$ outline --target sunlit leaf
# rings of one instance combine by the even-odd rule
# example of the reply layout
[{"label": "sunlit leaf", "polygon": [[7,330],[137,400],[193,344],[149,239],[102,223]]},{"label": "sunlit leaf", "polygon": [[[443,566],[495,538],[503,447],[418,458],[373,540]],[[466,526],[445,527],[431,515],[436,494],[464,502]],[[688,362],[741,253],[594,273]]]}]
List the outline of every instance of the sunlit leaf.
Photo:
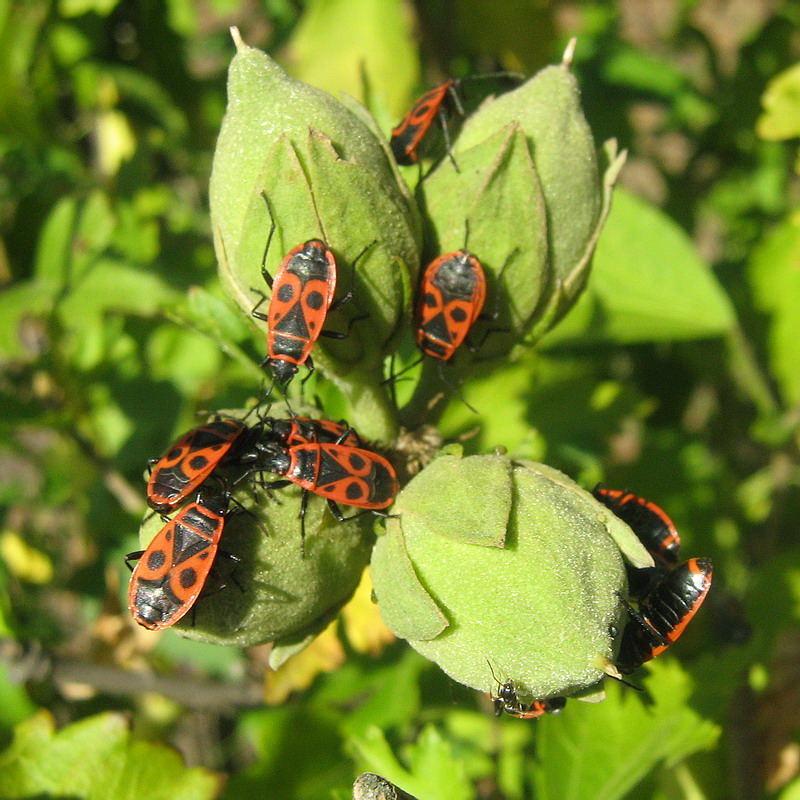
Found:
[{"label": "sunlit leaf", "polygon": [[652,661],[652,674],[645,686],[655,702],[647,706],[639,694],[616,684],[607,686],[607,699],[598,705],[571,701],[561,715],[540,720],[540,730],[537,742],[539,758],[530,766],[538,800],[619,800],[659,763],[675,764],[695,752],[713,747],[719,735],[719,727],[701,717],[688,705],[693,688],[691,679],[675,660]]},{"label": "sunlit leaf", "polygon": [[544,346],[577,341],[594,344],[602,340],[622,343],[715,337],[727,333],[734,324],[734,312],[729,299],[682,229],[662,212],[624,189],[616,189],[612,209],[598,244],[588,286],[572,310],[543,340]]},{"label": "sunlit leaf", "polygon": [[338,623],[334,621],[306,647],[276,670],[267,672],[265,683],[265,700],[271,704],[280,704],[294,691],[308,688],[319,673],[333,670],[344,661],[345,655],[337,634]]},{"label": "sunlit leaf", "polygon": [[334,94],[344,92],[365,102],[365,78],[379,91],[384,93],[390,113],[398,116],[402,114],[419,77],[419,53],[411,34],[412,20],[409,7],[400,0],[327,0],[309,3],[289,45],[289,55],[294,76]]},{"label": "sunlit leaf", "polygon": [[7,530],[0,533],[0,553],[8,568],[18,579],[31,583],[42,584],[48,583],[52,580],[53,570],[52,563],[46,554],[28,545],[20,535],[14,531]]},{"label": "sunlit leaf", "polygon": [[453,752],[453,744],[444,738],[440,732],[431,725],[423,729],[415,743],[407,749],[410,767],[406,768],[397,760],[383,734],[378,728],[370,728],[364,736],[350,741],[362,768],[379,774],[393,782],[409,793],[425,800],[473,800],[473,789],[466,777],[463,765]]},{"label": "sunlit leaf", "polygon": [[353,596],[344,607],[341,612],[348,641],[357,652],[378,655],[386,645],[395,640],[395,636],[385,624],[382,619],[377,605],[372,598],[372,584],[369,567],[367,567]]},{"label": "sunlit leaf", "polygon": [[749,276],[757,307],[769,315],[769,336],[768,340],[769,356],[773,373],[779,382],[784,399],[789,404],[797,403],[800,398],[800,214],[787,219],[764,239],[752,254]]},{"label": "sunlit leaf", "polygon": [[761,98],[764,111],[757,121],[756,132],[765,139],[780,140],[795,138],[800,136],[800,63],[782,72],[770,81]]},{"label": "sunlit leaf", "polygon": [[136,800],[144,796],[154,800],[209,800],[217,795],[220,778],[200,768],[186,769],[175,750],[147,742],[131,740],[127,722],[121,714],[107,713],[85,719],[56,732],[53,720],[47,712],[40,712],[17,727],[13,743],[0,757],[0,796],[3,800],[25,796],[45,796],[79,797],[85,800]]}]

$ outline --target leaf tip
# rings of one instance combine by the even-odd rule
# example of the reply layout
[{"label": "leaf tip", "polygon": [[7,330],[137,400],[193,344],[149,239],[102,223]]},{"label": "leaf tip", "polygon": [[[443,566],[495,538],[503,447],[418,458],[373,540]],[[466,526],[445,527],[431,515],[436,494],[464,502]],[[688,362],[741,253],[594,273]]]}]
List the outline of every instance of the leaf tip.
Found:
[{"label": "leaf tip", "polygon": [[572,65],[577,44],[577,37],[572,37],[568,42],[562,57],[561,66],[565,69],[569,70]]},{"label": "leaf tip", "polygon": [[230,26],[230,33],[235,45],[238,52],[243,52],[247,47],[247,46],[243,39],[237,26]]},{"label": "leaf tip", "polygon": [[623,681],[622,676],[615,664],[610,659],[605,656],[599,656],[597,660],[597,666],[608,676],[616,680]]}]

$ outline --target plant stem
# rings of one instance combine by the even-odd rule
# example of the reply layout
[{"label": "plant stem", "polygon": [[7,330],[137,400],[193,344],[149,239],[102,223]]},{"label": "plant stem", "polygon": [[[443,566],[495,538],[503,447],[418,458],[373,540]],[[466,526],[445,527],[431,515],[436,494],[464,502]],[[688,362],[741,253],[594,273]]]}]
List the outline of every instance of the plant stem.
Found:
[{"label": "plant stem", "polygon": [[731,374],[740,390],[749,398],[762,417],[773,417],[780,412],[779,404],[772,392],[771,388],[761,370],[750,343],[746,338],[741,328],[737,324],[726,339]]}]

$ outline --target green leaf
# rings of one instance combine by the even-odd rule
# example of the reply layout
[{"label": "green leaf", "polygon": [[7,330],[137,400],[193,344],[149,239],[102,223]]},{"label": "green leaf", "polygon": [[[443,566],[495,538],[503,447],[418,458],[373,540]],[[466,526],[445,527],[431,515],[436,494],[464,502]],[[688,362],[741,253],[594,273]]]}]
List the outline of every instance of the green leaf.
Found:
[{"label": "green leaf", "polygon": [[[36,711],[36,707],[29,697],[25,686],[18,680],[11,680],[9,674],[10,670],[9,664],[0,664],[0,729],[8,729],[21,722]],[[0,633],[4,636],[10,636],[11,632],[5,623],[4,614],[5,609],[0,608]],[[4,580],[0,576],[0,585],[7,591]]]},{"label": "green leaf", "polygon": [[147,344],[148,359],[151,365],[150,375],[154,379],[172,382],[184,396],[192,396],[200,391],[204,382],[214,378],[222,368],[223,357],[216,343],[208,337],[193,330],[188,330],[172,325],[165,325],[153,333]]},{"label": "green leaf", "polygon": [[631,46],[618,46],[605,63],[604,70],[606,79],[611,82],[670,98],[680,93],[687,83],[684,73],[665,59],[657,58]]},{"label": "green leaf", "polygon": [[764,112],[757,121],[756,130],[759,136],[771,140],[785,140],[800,136],[800,63],[782,72],[770,81],[761,98]]},{"label": "green leaf", "polygon": [[118,4],[119,0],[60,0],[59,4],[59,10],[64,17],[74,17],[79,16],[93,12],[101,16],[108,16],[111,12]]},{"label": "green leaf", "polygon": [[334,94],[344,92],[365,102],[365,78],[385,94],[389,111],[398,118],[405,110],[410,93],[415,89],[419,76],[419,51],[411,30],[412,17],[402,0],[327,0],[308,4],[289,44],[289,53],[293,74],[300,79]]},{"label": "green leaf", "polygon": [[163,746],[131,740],[126,719],[122,714],[106,713],[85,719],[56,732],[53,720],[47,712],[40,712],[18,726],[11,747],[0,756],[0,796],[3,800],[28,796],[76,796],[84,800],[140,800],[143,796],[153,800],[201,800],[215,798],[220,788],[220,778],[201,768],[187,769],[176,752]]},{"label": "green leaf", "polygon": [[342,667],[326,676],[325,682],[315,693],[311,705],[323,714],[330,714],[331,708],[341,709],[340,726],[346,738],[364,735],[371,727],[378,726],[383,730],[414,725],[420,712],[420,678],[422,673],[430,670],[430,664],[410,648],[406,648],[400,658],[387,664],[359,664],[350,659]]},{"label": "green leaf", "polygon": [[701,338],[723,335],[735,324],[734,312],[729,299],[682,229],[662,212],[624,189],[616,189],[613,206],[595,252],[593,269],[587,288],[570,313],[542,340],[546,347],[565,342],[596,343],[600,340],[623,343]]},{"label": "green leaf", "polygon": [[771,371],[779,383],[782,395],[787,404],[792,405],[800,401],[800,217],[793,215],[768,234],[755,250],[751,258],[749,276],[757,309],[769,315],[768,349]]},{"label": "green leaf", "polygon": [[409,747],[409,769],[405,768],[394,755],[381,730],[373,726],[362,737],[355,737],[350,741],[361,770],[375,772],[416,797],[426,800],[473,800],[474,794],[472,785],[467,779],[462,761],[454,755],[452,743],[442,737],[437,729],[428,725],[422,731],[415,744]]},{"label": "green leaf", "polygon": [[201,286],[194,286],[189,289],[185,313],[188,319],[200,329],[212,334],[219,340],[223,340],[231,343],[244,341],[250,336],[251,331],[244,316],[240,311],[225,300],[216,296]]},{"label": "green leaf", "polygon": [[43,227],[37,246],[34,273],[43,285],[57,289],[61,288],[66,280],[75,226],[78,215],[78,204],[74,197],[67,197],[58,202],[49,215]]},{"label": "green leaf", "polygon": [[168,286],[157,274],[132,267],[126,263],[109,258],[102,258],[94,266],[63,300],[58,306],[59,315],[66,326],[81,327],[86,324],[93,324],[95,317],[108,312],[118,312],[150,317],[177,302],[180,294]]},{"label": "green leaf", "polygon": [[797,778],[784,788],[777,800],[800,800],[800,778]]},{"label": "green leaf", "polygon": [[661,761],[672,766],[695,752],[714,747],[720,732],[719,727],[698,715],[689,704],[693,688],[691,679],[674,659],[663,658],[652,663],[646,687],[654,702],[647,706],[640,695],[616,684],[607,685],[607,700],[598,704],[570,702],[562,715],[541,720],[538,741],[538,759],[532,763],[531,772],[538,800],[616,800],[623,797]]},{"label": "green leaf", "polygon": [[[500,60],[505,68],[515,70],[522,67],[525,72],[530,72],[545,65],[558,37],[555,18],[549,6],[530,3],[521,3],[517,0],[459,0],[452,8],[456,23],[458,40],[462,49],[468,52],[489,55]],[[441,7],[444,14],[448,13],[447,7]]]},{"label": "green leaf", "polygon": [[427,725],[422,731],[414,747],[410,752],[410,765],[412,774],[425,777],[425,786],[421,787],[419,795],[427,800],[473,800],[473,788],[466,778],[464,763],[454,754],[452,743],[443,738],[442,734],[432,725]]},{"label": "green leaf", "polygon": [[84,275],[98,256],[110,243],[116,223],[108,198],[103,192],[98,190],[93,192],[81,206],[71,245],[70,280],[75,281]]}]

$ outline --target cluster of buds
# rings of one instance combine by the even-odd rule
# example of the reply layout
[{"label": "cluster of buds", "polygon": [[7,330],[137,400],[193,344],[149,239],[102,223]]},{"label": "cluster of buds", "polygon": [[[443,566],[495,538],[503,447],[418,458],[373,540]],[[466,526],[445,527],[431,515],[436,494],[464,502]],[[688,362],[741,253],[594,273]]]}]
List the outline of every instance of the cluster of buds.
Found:
[{"label": "cluster of buds", "polygon": [[[608,164],[601,175],[591,132],[581,110],[569,49],[561,64],[547,68],[507,93],[487,100],[465,122],[449,153],[410,191],[388,143],[367,110],[351,99],[341,102],[286,75],[266,54],[245,45],[235,32],[237,52],[230,69],[228,106],[215,155],[210,194],[214,234],[223,285],[245,314],[251,315],[256,294],[265,290],[261,269],[273,275],[287,251],[316,236],[346,265],[360,256],[349,320],[367,316],[369,321],[351,325],[346,340],[315,343],[314,364],[347,398],[352,422],[365,437],[390,445],[399,421],[385,383],[384,362],[411,333],[411,307],[423,264],[438,254],[467,248],[479,258],[498,313],[480,358],[483,372],[532,344],[570,310],[586,283],[596,242],[610,208],[611,191],[624,159],[611,142],[604,146]],[[652,556],[629,526],[609,508],[555,469],[498,455],[462,457],[458,449],[446,449],[402,489],[371,554],[375,592],[387,625],[458,681],[499,698],[500,707],[522,716],[534,716],[532,699],[553,699],[543,710],[561,709],[564,696],[599,697],[606,675],[619,676],[614,664],[629,616],[627,574],[654,566]],[[247,614],[239,614],[237,630],[260,629],[237,637],[220,634],[231,612],[221,607],[211,639],[241,644],[288,636],[289,642],[303,642],[341,605],[342,596],[292,617],[292,631],[280,631],[252,610],[274,603],[276,584],[291,606],[316,563],[312,556],[298,573],[290,557],[277,566],[268,541],[255,549],[268,570],[256,570]],[[370,521],[337,526],[318,501],[308,509],[349,570],[360,570]],[[272,530],[297,534],[297,504],[290,502],[256,514]],[[243,514],[232,527],[242,543],[257,540],[256,521]],[[477,361],[457,358],[453,381],[468,378]],[[272,228],[274,235],[268,254],[264,246]],[[329,587],[318,575],[314,586]]]},{"label": "cluster of buds", "polygon": [[[383,364],[412,326],[410,307],[419,279],[422,260],[464,247],[468,229],[469,248],[482,264],[498,315],[491,326],[502,332],[486,340],[479,362],[501,364],[515,351],[535,341],[570,309],[586,282],[597,238],[610,208],[611,190],[623,161],[612,142],[605,147],[610,163],[601,178],[591,132],[580,108],[578,85],[570,70],[571,50],[562,64],[545,69],[515,89],[483,104],[465,123],[449,159],[445,159],[417,186],[417,204],[399,171],[389,145],[366,109],[351,99],[343,104],[324,92],[291,78],[263,52],[246,46],[236,34],[237,52],[229,72],[229,102],[215,154],[210,190],[213,229],[223,285],[248,317],[254,305],[254,291],[265,290],[261,272],[265,245],[272,222],[276,227],[266,269],[272,275],[286,252],[312,236],[322,239],[343,264],[349,264],[374,241],[359,263],[354,301],[348,304],[350,319],[367,316],[369,321],[355,324],[344,341],[318,341],[313,360],[349,399],[353,423],[367,435],[388,440],[395,432],[391,411],[375,412],[388,403]],[[463,380],[476,366],[475,358],[458,358],[452,379]]]}]

